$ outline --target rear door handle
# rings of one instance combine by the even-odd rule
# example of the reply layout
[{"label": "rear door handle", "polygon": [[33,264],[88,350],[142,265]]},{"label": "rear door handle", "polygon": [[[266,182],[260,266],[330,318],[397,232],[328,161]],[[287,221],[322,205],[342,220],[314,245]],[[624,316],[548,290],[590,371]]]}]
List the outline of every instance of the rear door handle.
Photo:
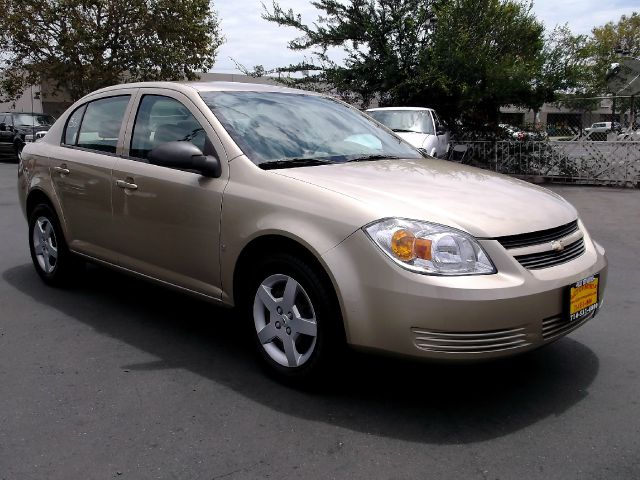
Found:
[{"label": "rear door handle", "polygon": [[135,190],[139,187],[134,183],[131,183],[124,180],[117,180],[116,183],[117,186],[124,189]]},{"label": "rear door handle", "polygon": [[63,164],[64,165],[60,166],[53,167],[53,170],[61,175],[66,175],[70,174],[70,170]]}]

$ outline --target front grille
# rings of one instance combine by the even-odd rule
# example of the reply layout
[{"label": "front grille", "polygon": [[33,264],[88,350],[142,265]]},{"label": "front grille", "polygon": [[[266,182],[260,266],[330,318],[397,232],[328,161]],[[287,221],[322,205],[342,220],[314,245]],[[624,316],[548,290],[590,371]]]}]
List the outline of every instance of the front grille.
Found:
[{"label": "front grille", "polygon": [[542,336],[545,341],[560,336],[565,335],[581,325],[594,316],[596,312],[593,312],[582,319],[577,321],[569,321],[566,317],[562,316],[551,317],[543,320],[542,323]]},{"label": "front grille", "polygon": [[554,266],[568,262],[582,255],[585,251],[585,246],[584,241],[582,238],[571,244],[570,244],[560,251],[547,251],[524,255],[515,256],[515,259],[526,268],[531,269],[540,269]]},{"label": "front grille", "polygon": [[499,237],[495,239],[504,247],[508,249],[520,248],[549,242],[560,239],[578,230],[578,225],[577,220],[568,224],[558,227],[546,230],[522,234]]},{"label": "front grille", "polygon": [[427,330],[420,328],[412,328],[415,338],[415,344],[418,348],[429,352],[455,354],[471,354],[495,352],[520,348],[530,345],[526,338],[525,328],[517,328],[479,332],[448,332]]}]

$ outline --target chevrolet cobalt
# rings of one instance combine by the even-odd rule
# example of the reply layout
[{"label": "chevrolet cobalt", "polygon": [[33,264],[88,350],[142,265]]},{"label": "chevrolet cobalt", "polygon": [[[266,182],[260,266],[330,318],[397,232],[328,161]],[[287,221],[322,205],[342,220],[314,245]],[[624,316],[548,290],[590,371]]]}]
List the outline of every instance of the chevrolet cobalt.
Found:
[{"label": "chevrolet cobalt", "polygon": [[594,317],[603,301],[607,266],[604,249],[592,239],[573,206],[548,190],[502,175],[423,156],[393,132],[352,107],[325,95],[280,87],[233,83],[153,83],[115,85],[85,96],[60,117],[42,140],[25,146],[18,173],[20,203],[28,222],[28,240],[35,269],[45,283],[58,286],[74,276],[79,261],[87,260],[125,271],[238,310],[237,320],[247,321],[258,353],[272,372],[284,378],[306,380],[328,370],[344,345],[414,357],[453,360],[480,360],[530,351],[563,336]]}]

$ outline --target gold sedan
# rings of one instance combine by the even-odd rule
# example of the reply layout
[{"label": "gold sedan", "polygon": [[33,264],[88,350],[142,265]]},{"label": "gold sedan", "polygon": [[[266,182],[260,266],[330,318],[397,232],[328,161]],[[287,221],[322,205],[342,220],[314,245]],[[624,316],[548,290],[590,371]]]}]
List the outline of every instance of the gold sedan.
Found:
[{"label": "gold sedan", "polygon": [[574,208],[559,196],[539,187],[487,171],[426,157],[372,118],[331,97],[298,90],[252,84],[157,82],[119,85],[100,90],[79,100],[63,114],[42,140],[25,147],[19,170],[19,195],[29,228],[29,243],[35,269],[46,283],[59,286],[72,277],[80,260],[98,262],[228,306],[235,306],[251,327],[256,348],[271,371],[286,379],[312,379],[335,366],[344,345],[416,357],[459,360],[487,359],[528,351],[557,339],[594,317],[603,301],[607,264],[603,248],[592,240]]}]

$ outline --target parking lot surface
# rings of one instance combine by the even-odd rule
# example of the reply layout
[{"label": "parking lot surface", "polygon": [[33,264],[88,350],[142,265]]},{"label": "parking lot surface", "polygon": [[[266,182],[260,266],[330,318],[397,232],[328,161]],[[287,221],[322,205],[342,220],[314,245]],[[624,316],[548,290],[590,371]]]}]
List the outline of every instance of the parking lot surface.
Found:
[{"label": "parking lot surface", "polygon": [[610,269],[605,305],[597,317],[566,338],[536,352],[508,360],[480,365],[448,366],[411,362],[354,353],[332,384],[312,393],[291,389],[270,380],[258,368],[234,313],[99,267],[89,267],[75,287],[66,290],[47,288],[38,278],[29,260],[25,222],[16,200],[16,164],[0,163],[0,460],[0,479],[243,479],[247,478],[424,479],[640,479],[640,293],[640,191],[579,187],[552,187],[576,206],[593,236],[608,250]]}]

